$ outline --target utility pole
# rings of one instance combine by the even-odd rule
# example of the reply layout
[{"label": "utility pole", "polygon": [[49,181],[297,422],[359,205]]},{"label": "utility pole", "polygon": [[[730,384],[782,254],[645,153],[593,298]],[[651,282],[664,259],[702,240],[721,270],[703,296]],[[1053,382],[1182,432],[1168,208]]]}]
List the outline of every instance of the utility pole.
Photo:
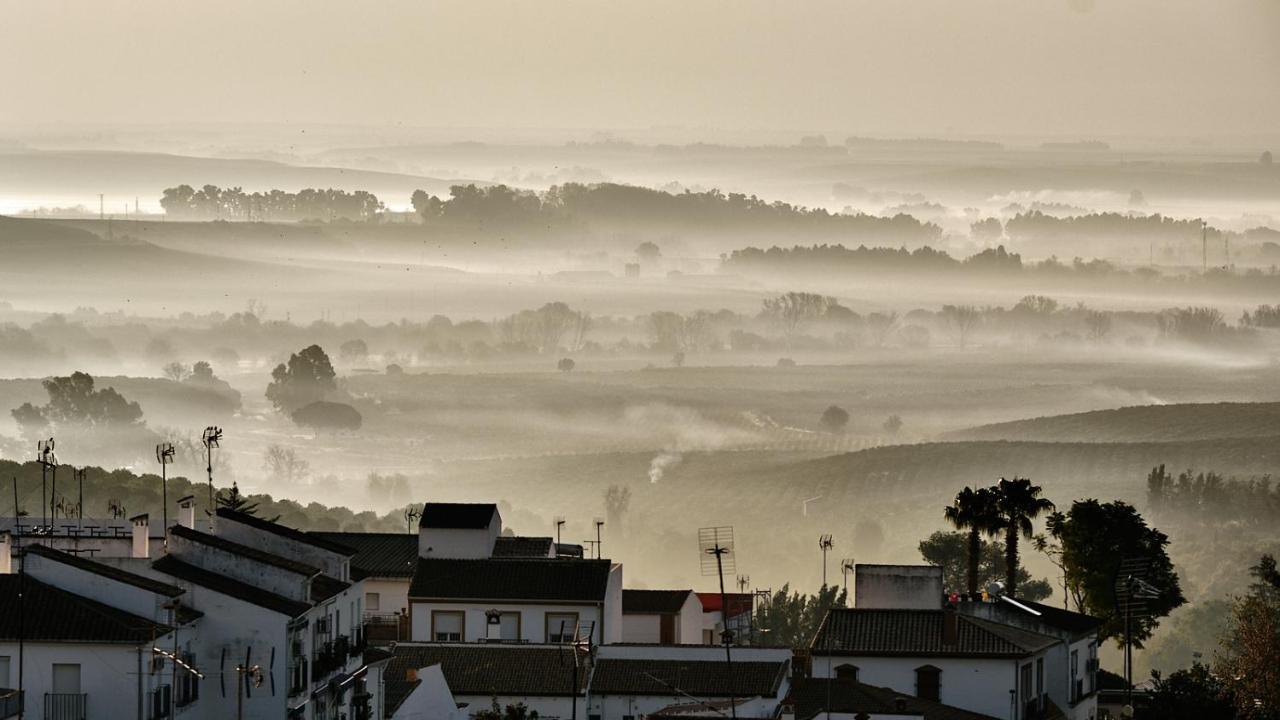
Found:
[{"label": "utility pole", "polygon": [[1201,219],[1202,229],[1202,273],[1207,274],[1207,221]]},{"label": "utility pole", "polygon": [[18,607],[18,666],[17,685],[19,709],[18,714],[18,720],[23,720],[25,711],[24,682],[25,636],[25,563],[21,550],[21,534],[20,527],[22,512],[19,505],[18,489],[16,476],[12,478],[14,499],[15,531],[14,535],[19,562]]},{"label": "utility pole", "polygon": [[98,193],[100,206],[99,219],[101,221],[105,218],[104,203],[104,196],[102,193]]}]

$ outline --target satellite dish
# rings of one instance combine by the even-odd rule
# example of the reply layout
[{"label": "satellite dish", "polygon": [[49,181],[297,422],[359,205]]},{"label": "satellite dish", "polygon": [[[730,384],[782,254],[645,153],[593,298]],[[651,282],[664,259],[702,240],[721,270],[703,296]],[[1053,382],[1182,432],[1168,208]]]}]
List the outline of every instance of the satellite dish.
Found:
[{"label": "satellite dish", "polygon": [[993,581],[987,585],[986,592],[993,597],[1002,595],[1004,591],[1004,584],[998,581]]}]

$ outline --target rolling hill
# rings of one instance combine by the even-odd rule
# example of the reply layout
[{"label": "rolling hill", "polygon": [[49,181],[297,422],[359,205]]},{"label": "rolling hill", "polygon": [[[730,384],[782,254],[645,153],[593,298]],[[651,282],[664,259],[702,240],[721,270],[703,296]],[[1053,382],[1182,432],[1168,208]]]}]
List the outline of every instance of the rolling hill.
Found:
[{"label": "rolling hill", "polygon": [[1256,438],[1280,435],[1280,402],[1257,403],[1225,402],[1135,406],[990,424],[948,433],[943,438],[950,440],[996,440],[1077,443],[1138,443],[1206,440],[1228,438]]}]

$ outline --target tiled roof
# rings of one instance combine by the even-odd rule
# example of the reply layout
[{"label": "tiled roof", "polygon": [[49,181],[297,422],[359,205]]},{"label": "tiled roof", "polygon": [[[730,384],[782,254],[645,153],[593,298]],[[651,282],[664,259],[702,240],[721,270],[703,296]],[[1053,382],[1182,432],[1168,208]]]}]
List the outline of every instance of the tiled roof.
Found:
[{"label": "tiled roof", "polygon": [[[456,696],[565,696],[569,693],[571,650],[565,646],[501,646],[478,644],[398,644],[393,651],[395,656],[383,671],[386,713],[390,717],[418,683],[408,681],[408,671],[438,664],[452,693]],[[591,668],[583,667],[578,674],[577,694],[583,694]]]},{"label": "tiled roof", "polygon": [[352,548],[356,551],[350,562],[351,576],[357,580],[373,577],[409,579],[413,574],[418,556],[419,540],[418,534],[385,533],[310,532],[310,536]]},{"label": "tiled roof", "polygon": [[900,693],[888,688],[863,684],[851,679],[799,678],[792,683],[789,699],[794,706],[796,720],[808,720],[828,710],[832,713],[851,715],[861,713],[872,715],[895,715],[900,714],[922,716],[924,720],[994,720],[989,716]]},{"label": "tiled roof", "polygon": [[497,513],[497,505],[490,503],[426,503],[423,509],[419,524],[421,528],[454,529],[483,529],[488,527],[494,514]]},{"label": "tiled roof", "polygon": [[622,597],[622,612],[627,613],[637,613],[641,614],[664,613],[674,614],[680,612],[692,590],[652,590],[624,589]]},{"label": "tiled roof", "polygon": [[260,550],[256,548],[231,541],[226,538],[201,532],[178,524],[171,529],[171,535],[212,547],[227,553],[238,555],[244,558],[306,576],[313,576],[320,573],[320,568]]},{"label": "tiled roof", "polygon": [[129,572],[112,565],[108,565],[42,545],[32,545],[24,548],[24,552],[46,558],[123,583],[131,585],[153,593],[170,597],[177,597],[185,592],[182,588]]},{"label": "tiled roof", "polygon": [[829,611],[811,645],[814,655],[868,655],[981,657],[1005,658],[1022,657],[1057,643],[1055,638],[957,613],[957,643],[943,645],[944,610],[852,609],[839,608]]},{"label": "tiled roof", "polygon": [[[13,641],[19,637],[19,617],[22,616],[22,633],[27,641],[83,643],[133,643],[150,642],[154,637],[170,632],[169,627],[18,574],[0,575],[0,640]],[[25,581],[25,613],[19,610],[19,583]]]},{"label": "tiled roof", "polygon": [[459,559],[420,558],[409,589],[410,598],[492,600],[497,599],[578,602],[601,602],[605,598],[611,561],[602,560],[511,558]]},{"label": "tiled roof", "polygon": [[290,617],[298,617],[307,612],[311,605],[275,594],[255,586],[214,573],[184,562],[171,555],[153,561],[152,568],[159,572],[193,584]]},{"label": "tiled roof", "polygon": [[692,695],[698,697],[721,697],[775,696],[787,673],[789,661],[733,661],[731,674],[724,659],[679,660],[603,658],[598,660],[591,681],[591,694],[596,695],[638,695],[663,696]]},{"label": "tiled roof", "polygon": [[323,549],[348,557],[355,555],[356,551],[352,548],[342,544],[333,542],[287,526],[226,508],[218,508],[217,517],[231,520],[261,530],[302,543]]},{"label": "tiled roof", "polygon": [[493,557],[550,557],[553,543],[553,538],[547,537],[498,536],[493,549]]}]

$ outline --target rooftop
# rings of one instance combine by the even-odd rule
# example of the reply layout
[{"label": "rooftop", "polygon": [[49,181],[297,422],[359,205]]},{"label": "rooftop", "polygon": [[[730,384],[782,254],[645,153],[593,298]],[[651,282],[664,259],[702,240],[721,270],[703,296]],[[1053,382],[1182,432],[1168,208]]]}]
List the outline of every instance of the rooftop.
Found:
[{"label": "rooftop", "polygon": [[731,675],[722,658],[700,660],[686,659],[681,660],[602,658],[597,661],[591,682],[591,694],[665,696],[728,697],[775,696],[789,669],[790,661],[733,661]]},{"label": "rooftop", "polygon": [[[394,713],[418,684],[408,679],[408,671],[438,664],[453,695],[506,696],[563,696],[568,694],[570,679],[566,664],[573,661],[568,647],[543,645],[403,644],[394,647],[394,657],[384,669],[385,706],[388,717]],[[583,694],[590,671],[585,669],[578,676],[577,694]]]},{"label": "rooftop", "polygon": [[[753,599],[751,594],[741,593],[725,593],[724,598],[730,609],[730,617],[745,613],[750,612]],[[697,594],[703,608],[703,612],[719,612],[722,607],[720,593],[710,592],[699,592]]]},{"label": "rooftop", "polygon": [[794,706],[796,720],[810,720],[824,711],[841,714],[865,713],[871,715],[913,714],[923,716],[924,720],[994,720],[989,716],[900,693],[889,688],[863,684],[851,679],[799,678],[793,681],[789,697]]},{"label": "rooftop", "polygon": [[350,557],[356,555],[356,550],[345,545],[327,540],[305,532],[277,523],[226,508],[218,508],[217,517],[231,520],[261,530],[302,543],[314,546],[343,556]]},{"label": "rooftop", "polygon": [[[155,637],[170,632],[169,627],[21,575],[0,575],[0,640],[15,641],[21,633],[28,642],[64,642],[71,643],[134,644],[152,641]],[[19,610],[19,585],[24,582],[25,614]]]},{"label": "rooftop", "polygon": [[494,515],[498,512],[496,504],[488,503],[425,503],[419,523],[420,528],[451,529],[483,529],[488,527]]},{"label": "rooftop", "polygon": [[[1030,613],[1026,613],[1027,617],[1032,617],[1045,625],[1074,634],[1091,632],[1102,626],[1102,620],[1086,614],[1074,612],[1064,609],[1024,599],[1015,599],[1017,603],[1037,612],[1039,616],[1034,616]],[[1004,601],[1003,605],[1013,612],[1023,612],[1012,603]]]},{"label": "rooftop", "polygon": [[651,614],[658,613],[675,614],[681,611],[692,590],[652,590],[624,589],[622,596],[622,609],[623,613]]},{"label": "rooftop", "polygon": [[543,537],[500,536],[496,540],[492,553],[494,557],[550,557],[553,544],[553,537]]},{"label": "rooftop", "polygon": [[320,568],[260,550],[256,548],[231,541],[222,537],[201,532],[178,524],[171,529],[171,535],[204,545],[257,562],[309,577],[321,573]]},{"label": "rooftop", "polygon": [[351,548],[356,552],[349,563],[352,579],[360,580],[371,577],[386,578],[411,578],[416,567],[419,547],[418,534],[386,533],[309,532],[312,537]]},{"label": "rooftop", "polygon": [[1056,638],[962,614],[956,612],[957,642],[949,645],[943,643],[944,610],[911,610],[838,608],[829,611],[811,645],[814,655],[929,656],[1010,658],[1024,657],[1059,642]]},{"label": "rooftop", "polygon": [[605,597],[611,564],[608,560],[532,558],[447,559],[443,558],[420,558],[408,592],[411,598],[472,600],[528,600],[574,602],[601,602]]},{"label": "rooftop", "polygon": [[185,592],[182,588],[129,572],[113,565],[107,565],[76,555],[41,545],[32,545],[24,548],[24,552],[53,560],[119,582],[131,585],[153,593],[170,597],[177,597]]},{"label": "rooftop", "polygon": [[169,554],[153,562],[152,567],[157,571],[184,581],[290,617],[298,617],[309,611],[311,604],[293,600],[245,583],[214,573],[184,562]]}]

